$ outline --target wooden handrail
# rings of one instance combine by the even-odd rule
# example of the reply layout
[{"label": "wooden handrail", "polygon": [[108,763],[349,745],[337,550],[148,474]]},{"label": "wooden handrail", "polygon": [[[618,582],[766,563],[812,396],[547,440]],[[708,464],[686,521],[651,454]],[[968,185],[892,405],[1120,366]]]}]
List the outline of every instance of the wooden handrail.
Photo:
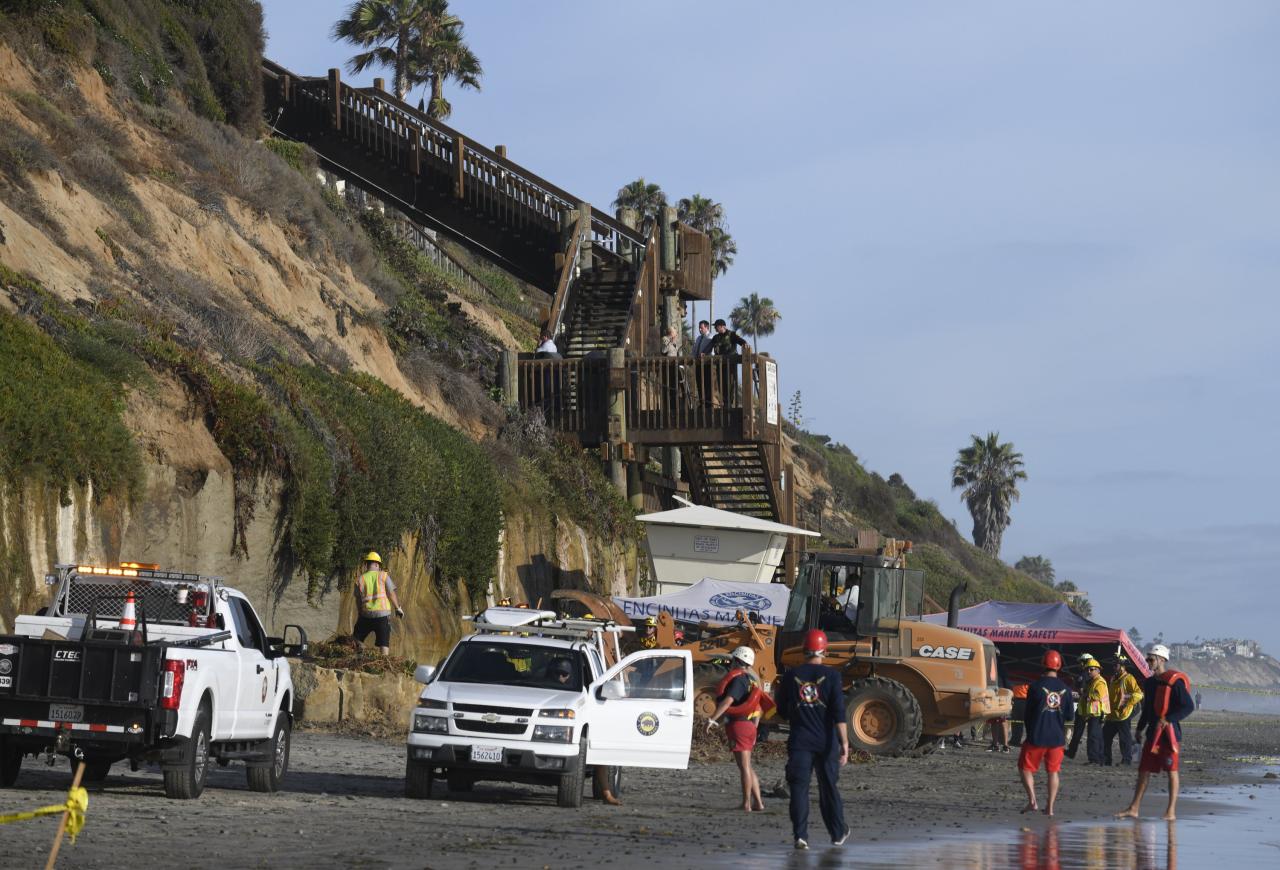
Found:
[{"label": "wooden handrail", "polygon": [[560,272],[547,326],[547,331],[553,336],[559,335],[568,301],[571,286],[576,275],[582,247],[587,231],[587,221],[584,215],[580,213],[571,233]]}]

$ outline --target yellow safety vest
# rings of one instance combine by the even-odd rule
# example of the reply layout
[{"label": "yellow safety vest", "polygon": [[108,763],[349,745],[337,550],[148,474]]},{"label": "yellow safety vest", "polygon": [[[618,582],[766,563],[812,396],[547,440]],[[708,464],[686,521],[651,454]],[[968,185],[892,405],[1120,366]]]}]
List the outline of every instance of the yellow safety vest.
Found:
[{"label": "yellow safety vest", "polygon": [[[1109,686],[1111,697],[1115,699],[1112,712],[1108,719],[1115,721],[1123,721],[1129,718],[1136,706],[1142,702],[1144,694],[1139,683],[1132,673],[1127,673],[1122,677],[1112,680]],[[1122,696],[1126,696],[1122,706],[1120,702]]]},{"label": "yellow safety vest", "polygon": [[1083,718],[1088,719],[1097,718],[1110,713],[1110,701],[1106,680],[1099,675],[1086,687],[1085,694],[1081,706],[1081,713]]},{"label": "yellow safety vest", "polygon": [[389,575],[384,571],[367,571],[360,577],[360,589],[363,605],[363,612],[367,613],[383,611],[389,613],[393,609],[387,591],[387,580]]}]

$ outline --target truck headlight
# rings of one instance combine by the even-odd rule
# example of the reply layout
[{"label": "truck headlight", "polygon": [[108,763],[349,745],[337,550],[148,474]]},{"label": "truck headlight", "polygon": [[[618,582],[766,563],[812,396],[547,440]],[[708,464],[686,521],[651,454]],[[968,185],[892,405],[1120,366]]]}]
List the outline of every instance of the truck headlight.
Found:
[{"label": "truck headlight", "polygon": [[415,713],[413,720],[413,729],[415,732],[434,733],[448,733],[448,720],[442,717],[424,714]]},{"label": "truck headlight", "polygon": [[537,741],[567,743],[571,742],[572,732],[572,726],[542,725],[540,724],[535,726],[533,733],[532,740]]},{"label": "truck headlight", "polygon": [[576,715],[575,709],[544,709],[539,711],[538,716],[543,717],[562,719],[574,719]]}]

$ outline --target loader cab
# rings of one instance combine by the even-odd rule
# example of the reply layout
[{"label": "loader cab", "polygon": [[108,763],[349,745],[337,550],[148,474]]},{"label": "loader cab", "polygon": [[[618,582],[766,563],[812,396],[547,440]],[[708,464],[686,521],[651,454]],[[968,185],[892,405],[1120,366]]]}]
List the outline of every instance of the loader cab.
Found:
[{"label": "loader cab", "polygon": [[823,552],[809,554],[801,566],[791,595],[784,630],[783,649],[799,644],[804,632],[817,627],[825,631],[832,643],[876,636],[897,635],[902,619],[919,619],[923,611],[924,571],[892,567],[892,561],[880,555]]}]

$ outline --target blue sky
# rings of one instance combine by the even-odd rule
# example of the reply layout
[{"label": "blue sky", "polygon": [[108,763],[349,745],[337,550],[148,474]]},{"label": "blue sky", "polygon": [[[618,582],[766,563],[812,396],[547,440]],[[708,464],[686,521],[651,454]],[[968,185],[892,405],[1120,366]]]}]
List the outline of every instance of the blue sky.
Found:
[{"label": "blue sky", "polygon": [[[778,332],[761,346],[779,358],[783,396],[801,389],[809,428],[848,444],[872,470],[900,474],[968,532],[971,522],[949,484],[949,465],[970,434],[997,430],[1023,452],[1029,474],[1001,555],[1043,554],[1091,595],[1098,620],[1172,638],[1249,634],[1279,654],[1280,474],[1280,156],[1280,5],[1270,2],[795,2],[652,0],[642,5],[571,0],[452,0],[486,69],[482,94],[451,92],[454,126],[482,142],[508,145],[512,159],[605,209],[620,185],[640,175],[661,184],[672,200],[697,191],[724,203],[741,255],[717,287],[717,314],[750,291],[770,295],[784,314]],[[319,75],[353,53],[327,37],[345,2],[266,0],[269,56],[301,74]]]}]

